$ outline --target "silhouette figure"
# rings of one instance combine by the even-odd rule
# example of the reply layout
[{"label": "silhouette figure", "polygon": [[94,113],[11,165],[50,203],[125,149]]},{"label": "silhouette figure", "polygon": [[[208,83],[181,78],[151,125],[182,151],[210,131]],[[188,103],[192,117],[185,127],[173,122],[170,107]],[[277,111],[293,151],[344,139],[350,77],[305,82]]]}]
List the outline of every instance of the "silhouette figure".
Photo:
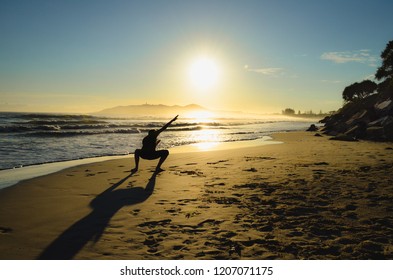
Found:
[{"label": "silhouette figure", "polygon": [[135,168],[131,170],[132,174],[138,171],[140,158],[148,160],[154,160],[160,158],[160,159],[156,167],[156,172],[162,172],[161,166],[168,156],[170,151],[166,150],[156,150],[157,145],[159,144],[160,140],[157,140],[157,138],[161,132],[168,128],[171,123],[177,120],[178,115],[175,117],[161,128],[162,129],[156,130],[150,130],[147,136],[143,139],[142,143],[143,145],[141,149],[136,149],[134,154],[135,164]]},{"label": "silhouette figure", "polygon": [[104,191],[91,201],[90,205],[93,209],[93,211],[72,225],[53,241],[37,258],[45,260],[54,259],[62,260],[71,259],[92,239],[95,243],[100,239],[111,218],[124,206],[141,203],[148,199],[154,190],[157,173],[153,173],[145,188],[141,187],[136,187],[125,189],[114,190],[125,182],[133,174],[130,174]]}]

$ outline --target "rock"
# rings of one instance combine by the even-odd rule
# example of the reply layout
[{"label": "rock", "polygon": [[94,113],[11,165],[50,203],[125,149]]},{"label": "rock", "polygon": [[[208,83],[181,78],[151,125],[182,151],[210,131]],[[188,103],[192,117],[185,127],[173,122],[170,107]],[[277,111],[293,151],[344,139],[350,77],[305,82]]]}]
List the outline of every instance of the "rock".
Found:
[{"label": "rock", "polygon": [[368,125],[369,127],[374,126],[384,126],[389,124],[393,122],[393,116],[388,116],[390,115],[386,116],[385,116],[378,119],[372,122],[368,123]]},{"label": "rock", "polygon": [[336,136],[340,134],[340,133],[334,130],[330,130],[332,131],[325,131],[325,135],[326,134],[330,136]]},{"label": "rock", "polygon": [[326,126],[326,128],[324,130],[328,135],[335,136],[341,133],[345,133],[350,127],[345,123],[341,122],[337,122],[332,125]]},{"label": "rock", "polygon": [[312,131],[313,132],[318,131],[318,129],[316,125],[315,124],[311,124],[310,127],[305,131]]},{"label": "rock", "polygon": [[366,133],[366,125],[362,123],[359,123],[348,129],[344,134],[355,138],[358,139],[364,138],[364,137]]},{"label": "rock", "polygon": [[[393,139],[393,133],[392,129],[393,125],[393,116],[389,115],[379,116],[374,112],[375,108],[369,104],[373,101],[371,99],[366,102],[366,105],[362,104],[363,101],[360,101],[356,104],[347,104],[340,110],[338,114],[327,119],[325,119],[325,125],[323,129],[324,133],[333,136],[332,140],[351,141],[358,139],[362,139],[377,140],[377,141]],[[378,106],[374,106],[379,110],[384,110],[390,106],[388,102],[386,103],[381,102]]]},{"label": "rock", "polygon": [[392,122],[385,125],[384,127],[384,131],[386,139],[390,141],[393,141],[393,120]]},{"label": "rock", "polygon": [[393,141],[393,88],[390,87],[378,93],[347,103],[333,115],[326,117],[320,121],[324,126],[321,130],[325,134],[333,136],[332,140],[352,141],[359,139],[365,139],[379,141]]},{"label": "rock", "polygon": [[365,109],[361,111],[352,116],[349,120],[345,122],[348,125],[352,125],[360,123],[368,123],[369,121],[369,112]]},{"label": "rock", "polygon": [[380,126],[371,126],[373,127],[368,127],[366,130],[366,138],[370,140],[381,140],[385,139],[384,134],[385,136],[384,129],[384,128]]},{"label": "rock", "polygon": [[319,123],[326,123],[330,120],[331,116],[328,116],[324,117],[321,121],[320,119]]},{"label": "rock", "polygon": [[375,110],[377,115],[380,116],[386,115],[393,107],[393,103],[391,99],[386,99],[388,100],[383,100],[375,104],[374,107]]}]

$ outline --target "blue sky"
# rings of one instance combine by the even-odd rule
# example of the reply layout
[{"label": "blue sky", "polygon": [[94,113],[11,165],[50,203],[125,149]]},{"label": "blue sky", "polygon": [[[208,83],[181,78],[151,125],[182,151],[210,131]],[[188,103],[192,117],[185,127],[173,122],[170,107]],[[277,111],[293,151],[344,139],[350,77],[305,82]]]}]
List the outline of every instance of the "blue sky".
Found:
[{"label": "blue sky", "polygon": [[[380,54],[389,40],[393,40],[392,19],[393,2],[388,0],[359,1],[263,1],[137,1],[115,0],[108,1],[38,0],[34,1],[0,0],[0,110],[71,112],[91,112],[111,106],[147,103],[154,104],[163,103],[168,105],[197,103],[210,108],[248,111],[265,113],[278,112],[288,107],[298,110],[330,111],[338,109],[342,103],[341,94],[346,85],[372,77],[380,63]],[[187,81],[187,68],[198,55],[206,55],[215,60],[222,73],[216,87],[207,92],[200,92],[190,87]]]}]

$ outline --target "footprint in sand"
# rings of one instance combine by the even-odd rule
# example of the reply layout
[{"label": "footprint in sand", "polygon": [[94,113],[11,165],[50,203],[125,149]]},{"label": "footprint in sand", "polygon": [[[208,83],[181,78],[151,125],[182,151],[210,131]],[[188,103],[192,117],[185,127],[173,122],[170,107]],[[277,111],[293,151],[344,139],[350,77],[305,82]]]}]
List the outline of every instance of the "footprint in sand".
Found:
[{"label": "footprint in sand", "polygon": [[245,157],[246,161],[264,160],[273,160],[277,158],[269,157],[246,157],[248,156]]},{"label": "footprint in sand", "polygon": [[185,217],[188,219],[195,216],[202,214],[201,213],[197,211],[192,212],[186,213]]},{"label": "footprint in sand", "polygon": [[110,180],[119,180],[121,179],[117,177],[115,178],[107,179]]},{"label": "footprint in sand", "polygon": [[180,199],[176,201],[180,202],[177,204],[182,205],[187,205],[187,203],[192,202],[196,202],[199,200],[197,199]]},{"label": "footprint in sand", "polygon": [[180,174],[191,175],[189,176],[196,177],[201,177],[203,176],[203,172],[199,171],[189,171],[185,170],[187,171],[180,171]]},{"label": "footprint in sand", "polygon": [[248,168],[250,169],[245,169],[242,171],[251,172],[257,172],[257,169],[253,168]]},{"label": "footprint in sand", "polygon": [[366,172],[370,171],[371,167],[372,166],[361,166],[359,169],[360,172]]},{"label": "footprint in sand", "polygon": [[289,237],[297,237],[304,236],[304,232],[295,230],[290,232],[286,235]]},{"label": "footprint in sand", "polygon": [[161,239],[157,239],[152,236],[150,236],[142,243],[145,245],[149,247],[148,253],[154,253],[158,251],[159,242],[163,240]]},{"label": "footprint in sand", "polygon": [[359,207],[353,204],[348,204],[350,205],[345,206],[345,209],[351,211],[353,211],[357,209]]},{"label": "footprint in sand", "polygon": [[173,250],[178,251],[183,249],[188,250],[184,245],[174,245],[173,248]]},{"label": "footprint in sand", "polygon": [[[228,162],[230,160],[219,160],[221,161],[213,162],[209,162],[206,164],[211,165],[216,165],[216,164]],[[217,168],[225,168],[223,167],[214,167]],[[230,164],[225,164],[228,165],[232,165]]]},{"label": "footprint in sand", "polygon": [[329,163],[325,162],[317,162],[313,164],[317,166],[325,165],[329,165]]},{"label": "footprint in sand", "polygon": [[189,245],[196,242],[196,240],[187,239],[185,240],[181,243]]},{"label": "footprint in sand", "polygon": [[206,220],[201,222],[196,226],[201,227],[205,225],[205,224],[210,225],[218,225],[224,222],[225,221],[221,221],[213,219],[208,219]]},{"label": "footprint in sand", "polygon": [[158,200],[158,202],[154,204],[163,205],[168,204],[169,201],[167,200]]},{"label": "footprint in sand", "polygon": [[[205,186],[208,187],[223,186],[227,185],[223,182],[217,183],[211,182],[213,183],[207,182],[205,182]],[[221,180],[221,178],[216,178],[219,180]]]},{"label": "footprint in sand", "polygon": [[172,222],[172,220],[170,219],[166,219],[162,220],[154,221],[142,223],[137,226],[140,227],[150,227],[148,228],[159,226],[164,226]]},{"label": "footprint in sand", "polygon": [[172,208],[168,210],[165,211],[168,213],[172,215],[177,215],[177,212],[178,214],[181,210],[181,208]]},{"label": "footprint in sand", "polygon": [[78,195],[82,196],[89,197],[95,196],[93,194],[83,193],[82,193]]},{"label": "footprint in sand", "polygon": [[97,174],[93,173],[92,174],[92,170],[87,169],[86,168],[85,172],[86,174],[87,172],[86,177],[92,176],[95,176]]},{"label": "footprint in sand", "polygon": [[0,234],[7,234],[12,232],[13,230],[13,229],[9,227],[5,227],[1,226],[0,229]]}]

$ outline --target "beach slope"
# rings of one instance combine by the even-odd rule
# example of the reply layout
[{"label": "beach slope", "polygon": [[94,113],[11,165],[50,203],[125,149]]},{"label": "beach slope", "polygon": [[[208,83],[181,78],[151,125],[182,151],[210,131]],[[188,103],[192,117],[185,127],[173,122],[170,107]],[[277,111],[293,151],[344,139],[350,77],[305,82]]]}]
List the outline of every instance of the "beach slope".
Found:
[{"label": "beach slope", "polygon": [[14,186],[0,191],[0,259],[393,259],[393,253],[393,194],[393,143],[329,141],[327,137],[317,137],[311,132],[292,132],[273,135],[273,139],[284,143],[282,144],[214,151],[171,154],[163,166],[166,171],[158,174],[153,173],[156,162],[142,160],[138,173],[130,174],[133,158],[112,160],[73,167],[56,173],[21,182]]}]

